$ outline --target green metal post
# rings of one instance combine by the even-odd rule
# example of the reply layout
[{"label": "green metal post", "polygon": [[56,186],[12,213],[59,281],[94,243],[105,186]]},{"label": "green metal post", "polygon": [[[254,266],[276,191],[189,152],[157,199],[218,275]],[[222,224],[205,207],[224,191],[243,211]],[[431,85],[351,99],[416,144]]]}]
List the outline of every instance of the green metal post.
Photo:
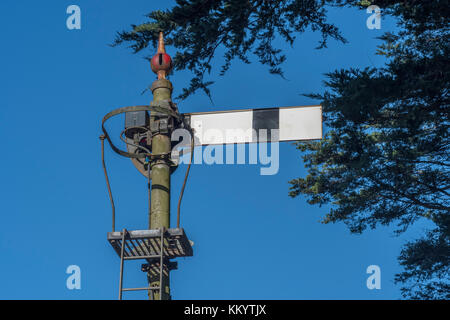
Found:
[{"label": "green metal post", "polygon": [[[151,171],[152,185],[151,196],[150,229],[159,229],[163,227],[167,229],[170,227],[170,167],[167,160],[160,160],[151,161]],[[172,85],[167,79],[159,79],[152,84],[153,101],[158,102],[163,100],[167,100],[171,101]],[[159,133],[153,136],[151,145],[153,155],[165,154],[171,152],[171,140],[169,134]],[[166,300],[170,299],[170,276],[163,276],[163,287],[161,300]],[[150,277],[150,286],[159,286],[159,276],[155,277]],[[153,124],[159,121],[157,116],[152,115],[150,119],[151,127],[156,125]],[[155,291],[154,296],[154,300],[160,300],[159,291]]]},{"label": "green metal post", "polygon": [[[149,223],[149,229],[159,229],[164,230],[170,228],[170,166],[167,158],[152,159],[150,164],[151,168],[151,176],[152,182],[150,212]],[[159,37],[157,53],[151,60],[151,68],[157,75],[157,80],[152,85],[153,103],[157,104],[162,101],[171,101],[172,85],[170,81],[166,79],[166,75],[170,72],[172,65],[170,56],[166,54],[162,32],[160,32]],[[171,142],[170,131],[168,127],[167,115],[152,112],[150,119],[150,127],[152,130],[152,136],[151,147],[152,155],[161,155],[171,153]],[[149,298],[157,300],[170,300],[170,280],[169,271],[167,267],[168,275],[156,275],[148,274],[150,287],[163,287],[153,293],[149,292]],[[162,279],[162,286],[160,282]]]}]

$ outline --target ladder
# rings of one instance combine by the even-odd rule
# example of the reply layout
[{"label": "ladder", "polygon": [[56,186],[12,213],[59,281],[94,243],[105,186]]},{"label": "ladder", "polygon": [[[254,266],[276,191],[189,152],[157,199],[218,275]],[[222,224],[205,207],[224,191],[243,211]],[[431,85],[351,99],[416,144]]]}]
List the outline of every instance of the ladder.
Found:
[{"label": "ladder", "polygon": [[[160,228],[162,229],[140,230],[129,231],[123,228],[122,232],[108,232],[107,239],[120,258],[119,296],[119,300],[122,300],[123,292],[130,291],[141,291],[148,290],[153,298],[155,291],[159,291],[159,297],[162,299],[164,285],[163,284],[163,275],[167,275],[170,270],[176,268],[176,263],[170,262],[170,259],[181,257],[187,257],[193,255],[192,245],[182,228],[176,228],[170,229]],[[147,268],[144,270],[159,276],[159,286],[152,286],[136,288],[123,288],[123,284],[124,262],[128,260],[139,260],[144,258],[148,263]]]}]

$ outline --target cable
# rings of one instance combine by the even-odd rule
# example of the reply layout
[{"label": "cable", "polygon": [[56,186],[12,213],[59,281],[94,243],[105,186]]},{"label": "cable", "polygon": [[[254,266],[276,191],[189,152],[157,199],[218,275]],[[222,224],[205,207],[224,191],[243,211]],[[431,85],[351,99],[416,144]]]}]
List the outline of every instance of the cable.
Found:
[{"label": "cable", "polygon": [[[190,171],[190,168],[192,163],[194,150],[194,135],[192,129],[190,129],[191,137],[191,154],[190,161],[187,168],[183,184],[181,190],[178,203],[177,210],[177,228],[180,228],[180,211],[181,203],[188,176]],[[187,127],[186,123],[184,123],[185,125],[185,127]]]},{"label": "cable", "polygon": [[148,130],[147,128],[143,127],[135,126],[137,127],[130,127],[123,130],[120,135],[120,139],[125,143],[128,145],[130,145],[143,150],[147,152],[149,156],[150,154],[151,156],[151,151],[148,149],[140,145],[137,145],[133,143],[128,142],[126,138],[123,137],[124,134],[126,134],[127,130],[139,128],[143,129]]},{"label": "cable", "polygon": [[108,190],[110,201],[112,209],[112,230],[114,233],[115,229],[115,206],[112,194],[108,176],[104,158],[104,145],[105,135],[101,135],[100,137],[101,143],[101,147],[102,161],[104,172]]},{"label": "cable", "polygon": [[[104,159],[104,140],[107,139],[113,151],[125,157],[137,159],[144,158],[148,158],[150,162],[156,158],[163,159],[171,154],[171,152],[158,155],[154,155],[146,148],[142,146],[130,143],[121,137],[126,132],[127,128],[121,133],[120,137],[122,141],[139,149],[146,151],[146,153],[131,153],[120,150],[113,144],[104,126],[105,122],[110,118],[121,113],[140,111],[154,111],[169,115],[183,122],[185,128],[187,128],[191,134],[191,154],[190,161],[188,165],[178,201],[177,212],[177,228],[180,228],[180,215],[181,203],[193,159],[194,147],[194,137],[192,129],[186,123],[184,117],[177,112],[173,111],[159,105],[152,105],[148,106],[137,106],[120,108],[112,111],[103,117],[102,122],[102,130],[104,134],[100,136],[102,151],[102,161],[112,209],[112,223],[113,231],[115,231],[115,207]],[[149,212],[151,212],[151,190],[149,186]],[[148,184],[150,187],[150,164],[149,162],[148,171]]]},{"label": "cable", "polygon": [[[171,110],[171,102],[164,101],[160,101],[160,105],[153,105],[153,101],[150,106],[141,106],[123,107],[112,111],[105,115],[102,120],[102,129],[105,138],[109,143],[114,152],[115,152],[122,156],[130,158],[144,158],[148,156],[143,153],[138,153],[140,154],[126,152],[117,148],[111,140],[107,131],[105,127],[105,122],[112,117],[122,113],[140,111],[153,111],[169,115],[179,120],[181,119],[181,115]],[[167,104],[167,106],[164,105]]]},{"label": "cable", "polygon": [[150,180],[151,180],[150,176],[151,170],[151,166],[150,161],[147,165],[147,169],[148,175],[147,173],[148,183],[148,220],[149,229],[151,229],[151,187]]}]

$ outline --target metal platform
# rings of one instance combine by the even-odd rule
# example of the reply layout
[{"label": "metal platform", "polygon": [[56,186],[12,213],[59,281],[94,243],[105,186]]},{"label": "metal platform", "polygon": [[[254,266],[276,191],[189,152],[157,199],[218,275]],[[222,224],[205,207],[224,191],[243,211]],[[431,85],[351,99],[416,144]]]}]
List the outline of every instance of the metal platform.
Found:
[{"label": "metal platform", "polygon": [[[122,291],[129,291],[148,290],[152,292],[157,289],[161,294],[163,275],[168,275],[171,263],[169,259],[192,256],[193,252],[191,244],[182,228],[176,228],[172,229],[161,229],[128,231],[125,229],[121,232],[108,232],[107,239],[121,259],[120,269],[119,292],[119,299],[122,299]],[[122,288],[124,263],[125,260],[137,260],[143,259],[148,262],[148,271],[154,275],[159,275],[160,281],[159,287],[129,288]]]},{"label": "metal platform", "polygon": [[[125,237],[124,260],[146,259],[159,258],[161,249],[161,232],[158,228],[153,230],[141,230],[127,231],[127,236]],[[181,228],[174,228],[172,229],[166,229],[164,239],[164,257],[171,259],[179,257],[187,257],[193,255],[192,247],[183,229]],[[122,232],[108,232],[107,237],[108,240],[118,255],[121,256],[122,242]]]}]

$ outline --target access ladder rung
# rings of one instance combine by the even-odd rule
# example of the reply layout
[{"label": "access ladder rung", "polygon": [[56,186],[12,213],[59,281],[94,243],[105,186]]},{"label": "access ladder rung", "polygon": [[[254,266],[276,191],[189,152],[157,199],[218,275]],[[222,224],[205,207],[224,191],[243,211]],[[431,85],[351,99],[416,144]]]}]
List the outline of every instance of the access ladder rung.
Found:
[{"label": "access ladder rung", "polygon": [[142,288],[123,288],[122,291],[135,291],[152,290],[160,290],[160,287],[144,287]]},{"label": "access ladder rung", "polygon": [[[163,261],[165,253],[164,243],[166,230],[163,228],[160,229],[160,255],[132,256],[125,256],[125,251],[124,249],[126,245],[130,249],[126,242],[128,231],[124,228],[122,232],[121,239],[121,245],[120,256],[121,260],[120,267],[119,293],[119,300],[122,300],[122,293],[125,291],[140,291],[147,290],[151,291],[152,297],[154,289],[160,291],[160,300],[162,300],[163,293],[161,288],[164,288],[163,283]],[[152,258],[159,258],[160,262],[159,279],[159,287],[152,287],[130,288],[123,288],[123,276],[124,260],[148,259]]]},{"label": "access ladder rung", "polygon": [[151,255],[147,256],[132,256],[124,257],[124,260],[133,260],[148,259],[152,259],[159,258],[162,256],[160,255]]}]

